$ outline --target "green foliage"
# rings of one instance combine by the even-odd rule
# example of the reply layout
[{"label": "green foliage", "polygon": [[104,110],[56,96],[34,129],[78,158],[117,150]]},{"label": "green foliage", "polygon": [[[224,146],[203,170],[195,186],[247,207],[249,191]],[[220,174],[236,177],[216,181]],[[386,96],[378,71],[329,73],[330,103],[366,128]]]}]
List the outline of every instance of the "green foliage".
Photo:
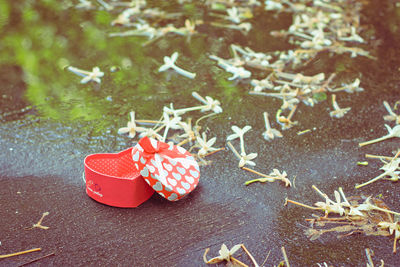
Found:
[{"label": "green foliage", "polygon": [[318,92],[320,93],[315,93],[313,96],[314,99],[319,102],[325,101],[327,98],[327,94],[324,92]]}]

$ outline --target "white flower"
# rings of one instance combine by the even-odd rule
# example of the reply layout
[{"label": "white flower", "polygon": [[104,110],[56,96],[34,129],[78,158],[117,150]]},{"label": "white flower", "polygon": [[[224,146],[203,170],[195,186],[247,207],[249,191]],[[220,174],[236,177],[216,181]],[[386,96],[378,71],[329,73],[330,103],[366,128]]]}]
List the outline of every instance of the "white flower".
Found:
[{"label": "white flower", "polygon": [[265,10],[271,11],[272,10],[281,10],[283,9],[283,5],[279,2],[270,0],[267,0],[264,2],[265,6]]},{"label": "white flower", "polygon": [[259,92],[263,90],[264,89],[273,89],[274,87],[274,86],[267,78],[262,80],[257,80],[255,79],[251,80],[251,85],[254,86],[253,90],[257,92]]},{"label": "white flower", "polygon": [[178,73],[184,76],[189,78],[194,79],[196,75],[195,73],[192,73],[182,69],[174,64],[177,59],[179,54],[177,53],[179,52],[175,52],[170,56],[172,57],[165,56],[164,59],[164,65],[161,66],[158,71],[161,72],[165,71],[171,68],[172,69],[176,71]]},{"label": "white flower", "polygon": [[215,264],[223,261],[227,261],[230,262],[231,260],[232,255],[240,249],[241,245],[241,244],[236,245],[234,246],[229,250],[225,244],[222,244],[221,248],[219,251],[219,256],[213,258],[209,260],[206,259],[206,255],[208,251],[208,248],[205,253],[203,259],[206,264]]},{"label": "white flower", "polygon": [[201,110],[202,112],[211,110],[215,113],[220,113],[224,110],[220,107],[220,103],[218,100],[214,100],[214,99],[208,96],[207,96],[204,98],[196,92],[192,92],[192,96],[198,100],[205,104],[205,106],[203,106]]},{"label": "white flower", "polygon": [[332,102],[334,109],[334,110],[330,112],[330,116],[332,117],[341,118],[349,111],[351,110],[351,107],[345,108],[340,108],[336,101],[336,96],[334,93],[332,96]]},{"label": "white flower", "polygon": [[345,91],[350,93],[363,91],[363,87],[362,89],[359,85],[360,85],[360,80],[357,78],[356,78],[353,83],[350,84],[346,86],[347,88],[346,87]]},{"label": "white flower", "polygon": [[179,129],[182,127],[178,124],[181,122],[181,117],[177,116],[175,116],[172,118],[166,113],[168,112],[163,112],[163,119],[162,123],[165,127],[164,133],[162,141],[165,142],[169,129]]},{"label": "white flower", "polygon": [[360,143],[359,144],[360,147],[363,146],[378,142],[383,141],[390,138],[396,137],[400,137],[400,125],[396,125],[396,126],[392,128],[386,124],[385,125],[386,129],[387,127],[388,133],[388,134],[382,137],[372,140],[366,142]]},{"label": "white flower", "polygon": [[397,242],[400,238],[400,222],[398,221],[394,222],[380,222],[378,225],[378,227],[380,227],[384,229],[388,229],[388,230],[391,236],[394,232],[394,238],[393,253],[396,253],[396,246]]},{"label": "white flower", "polygon": [[162,140],[162,136],[157,133],[157,131],[151,128],[144,128],[146,129],[142,131],[139,136],[141,138],[145,137],[145,136],[156,139],[160,141]]},{"label": "white flower", "polygon": [[104,72],[101,72],[99,68],[100,67],[94,67],[92,70],[92,72],[86,71],[70,66],[67,69],[72,72],[80,76],[81,76],[85,77],[80,82],[84,84],[87,83],[91,81],[98,82],[96,83],[101,83],[101,81],[100,77],[102,77],[104,76]]},{"label": "white flower", "polygon": [[232,8],[226,10],[228,15],[227,19],[237,24],[240,23],[241,20],[239,14],[238,9],[236,7],[232,7]]},{"label": "white flower", "polygon": [[271,140],[275,138],[273,137],[281,137],[283,136],[279,130],[272,128],[271,128],[268,117],[268,113],[266,112],[263,113],[265,125],[266,130],[267,131],[263,132],[263,136],[265,140]]},{"label": "white flower", "polygon": [[228,80],[241,79],[245,79],[251,77],[251,72],[247,70],[242,67],[228,66],[225,70],[233,74],[233,76],[229,78],[228,79]]},{"label": "white flower", "polygon": [[245,165],[249,165],[254,166],[257,164],[251,161],[259,155],[257,153],[253,153],[247,154],[241,153],[240,158],[239,165],[238,163],[239,168],[241,168],[245,166]]},{"label": "white flower", "polygon": [[341,200],[339,192],[335,190],[334,193],[336,201],[337,202],[335,202],[328,198],[329,197],[325,194],[321,194],[325,197],[325,202],[319,202],[315,203],[315,206],[322,208],[325,212],[326,216],[327,215],[332,212],[335,213],[342,215],[345,213],[345,209],[343,208],[343,204],[345,204],[341,202]]},{"label": "white flower", "polygon": [[205,132],[202,133],[202,138],[198,136],[196,138],[197,141],[199,146],[201,147],[199,151],[198,152],[198,156],[201,157],[205,156],[208,152],[210,152],[218,150],[217,148],[212,147],[216,141],[216,137],[214,137],[207,141],[207,137]]},{"label": "white flower", "polygon": [[233,125],[231,128],[234,132],[234,134],[229,135],[227,138],[228,141],[233,140],[237,138],[243,138],[243,135],[251,129],[252,129],[252,127],[248,125],[244,127],[242,129],[237,126]]},{"label": "white flower", "polygon": [[387,101],[384,101],[383,103],[385,107],[389,114],[390,115],[386,115],[382,118],[387,121],[395,121],[396,124],[400,124],[400,116],[393,112],[390,106]]},{"label": "white flower", "polygon": [[147,130],[146,128],[137,126],[135,120],[135,113],[133,110],[130,114],[131,120],[127,123],[127,127],[123,127],[118,130],[118,133],[121,134],[129,133],[129,137],[132,138],[134,138],[136,134],[136,132],[143,132]]},{"label": "white flower", "polygon": [[228,141],[238,138],[240,139],[241,155],[243,158],[243,155],[246,155],[244,145],[244,141],[243,137],[245,133],[251,129],[252,127],[248,125],[241,129],[238,127],[234,125],[230,128],[234,131],[234,134],[229,135],[227,138]]}]

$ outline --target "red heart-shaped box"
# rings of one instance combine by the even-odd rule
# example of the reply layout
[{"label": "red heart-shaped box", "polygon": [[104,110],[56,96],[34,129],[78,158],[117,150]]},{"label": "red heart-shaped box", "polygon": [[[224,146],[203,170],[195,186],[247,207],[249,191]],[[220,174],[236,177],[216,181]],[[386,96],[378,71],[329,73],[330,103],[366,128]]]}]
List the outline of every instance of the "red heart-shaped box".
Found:
[{"label": "red heart-shaped box", "polygon": [[136,207],[150,198],[155,191],[145,182],[138,169],[136,169],[132,159],[132,148],[128,149],[114,154],[115,153],[92,154],[87,156],[84,161],[85,166],[86,188],[87,194],[96,201],[112,206],[121,207]]}]

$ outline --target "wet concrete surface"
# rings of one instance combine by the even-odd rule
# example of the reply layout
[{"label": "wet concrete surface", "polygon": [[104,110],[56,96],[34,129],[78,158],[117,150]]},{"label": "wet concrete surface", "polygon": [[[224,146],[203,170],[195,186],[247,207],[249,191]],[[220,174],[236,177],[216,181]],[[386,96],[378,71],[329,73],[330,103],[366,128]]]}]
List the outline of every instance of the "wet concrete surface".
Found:
[{"label": "wet concrete surface", "polygon": [[[97,135],[90,130],[96,127],[87,121],[43,118],[34,108],[21,112],[17,112],[28,104],[20,97],[26,88],[22,78],[5,79],[11,75],[22,76],[19,67],[8,66],[2,81],[8,86],[1,89],[3,95],[11,95],[13,99],[3,99],[0,129],[0,204],[0,255],[38,247],[43,251],[0,260],[0,266],[16,266],[50,253],[55,254],[38,261],[31,266],[102,266],[106,265],[137,266],[205,266],[202,257],[206,248],[210,248],[209,257],[216,256],[223,242],[229,247],[243,242],[260,265],[270,251],[265,267],[276,265],[283,260],[280,248],[284,246],[292,266],[317,266],[323,262],[335,266],[366,266],[365,247],[373,250],[376,265],[383,259],[386,266],[399,266],[400,257],[392,252],[393,237],[375,237],[358,234],[338,239],[334,234],[327,234],[311,242],[304,234],[307,225],[306,218],[311,218],[313,211],[291,205],[284,207],[285,197],[311,205],[323,199],[310,188],[313,184],[333,198],[333,190],[341,186],[347,195],[380,196],[393,211],[400,211],[400,198],[397,192],[398,183],[381,181],[359,190],[354,190],[354,185],[365,181],[382,173],[378,169],[381,165],[378,160],[369,160],[369,166],[358,166],[356,162],[365,160],[365,153],[389,156],[399,148],[400,140],[394,139],[361,148],[357,143],[385,135],[383,115],[387,113],[382,103],[385,99],[392,104],[399,99],[399,87],[398,62],[391,53],[396,50],[395,39],[388,36],[377,16],[375,23],[381,31],[380,37],[390,50],[380,48],[378,61],[355,58],[348,72],[361,73],[364,92],[340,95],[340,105],[353,108],[343,119],[329,118],[330,100],[311,108],[303,105],[295,114],[300,126],[283,132],[283,138],[268,142],[261,137],[264,127],[261,114],[265,109],[276,110],[281,105],[280,101],[241,93],[234,98],[219,98],[225,111],[215,119],[208,120],[206,124],[218,138],[217,146],[225,146],[224,138],[231,133],[231,125],[250,125],[254,128],[245,137],[247,151],[259,153],[256,169],[267,174],[274,168],[287,172],[290,178],[296,177],[295,187],[287,188],[278,182],[265,184],[257,183],[245,187],[244,182],[257,177],[252,174],[239,169],[234,155],[228,150],[217,153],[208,158],[213,163],[202,167],[199,187],[187,197],[173,204],[156,194],[137,208],[127,209],[111,207],[95,202],[86,195],[82,177],[84,156],[92,153],[117,152],[134,145],[128,138],[117,135],[117,129],[125,125],[127,118],[125,113],[116,124]],[[155,118],[161,113],[161,102],[176,102],[176,108],[194,100],[184,99],[176,88],[170,88],[169,94],[156,95],[160,108],[152,113]],[[50,229],[27,229],[39,220],[44,211],[49,213],[41,223]],[[141,103],[153,101],[145,95],[137,95],[134,100]],[[234,255],[242,261],[250,264],[250,260],[242,251]],[[297,135],[298,130],[314,129],[303,135]],[[212,95],[216,87],[211,87],[203,93]],[[95,90],[88,90],[95,95],[99,93]]]},{"label": "wet concrete surface", "polygon": [[[396,183],[380,181],[361,190],[355,190],[354,185],[377,175],[380,164],[375,160],[370,160],[370,166],[357,166],[356,162],[365,160],[364,153],[387,155],[398,148],[399,141],[395,139],[358,149],[358,142],[384,135],[382,99],[390,99],[391,92],[395,96],[397,88],[383,95],[370,92],[351,96],[352,115],[337,121],[317,112],[307,113],[316,129],[310,133],[298,136],[295,129],[287,131],[284,138],[269,142],[259,138],[264,126],[253,118],[246,120],[230,120],[226,114],[226,125],[213,125],[213,131],[227,135],[231,124],[254,124],[254,130],[246,137],[248,151],[258,151],[257,169],[266,173],[275,168],[286,171],[292,179],[296,175],[295,188],[287,188],[278,183],[243,185],[244,181],[251,179],[253,175],[237,168],[236,160],[230,151],[223,151],[211,156],[212,164],[201,167],[201,179],[199,187],[185,199],[172,204],[154,193],[149,201],[134,209],[124,209],[111,207],[97,203],[86,195],[82,177],[84,156],[91,153],[122,150],[125,141],[123,137],[115,136],[104,142],[84,147],[91,142],[82,138],[73,139],[74,124],[64,125],[50,121],[33,121],[30,125],[14,121],[1,123],[0,147],[2,151],[0,180],[1,202],[1,253],[41,247],[43,251],[1,260],[0,265],[9,266],[18,265],[38,256],[54,251],[55,255],[39,261],[36,265],[99,265],[170,266],[204,266],[202,258],[205,248],[211,247],[210,256],[215,255],[223,242],[230,246],[243,242],[260,264],[271,250],[266,266],[270,266],[282,260],[280,247],[284,245],[292,266],[314,266],[318,263],[326,262],[335,266],[362,266],[367,261],[363,250],[368,247],[375,251],[376,260],[383,259],[386,266],[398,266],[398,256],[391,253],[393,238],[356,235],[338,239],[333,234],[314,241],[309,241],[303,233],[307,225],[304,219],[311,217],[312,212],[297,206],[283,207],[285,197],[311,204],[322,199],[310,189],[313,183],[329,195],[341,185],[347,195],[382,195],[384,200],[392,210],[400,210]],[[39,229],[25,230],[40,219],[42,213],[47,211],[51,213],[43,220],[43,225],[50,226],[48,230]],[[242,253],[237,257],[246,262],[251,261]],[[315,108],[325,112],[326,106],[320,105]],[[248,105],[254,111],[260,109],[255,105]],[[245,99],[250,102],[257,103],[258,99]]]}]

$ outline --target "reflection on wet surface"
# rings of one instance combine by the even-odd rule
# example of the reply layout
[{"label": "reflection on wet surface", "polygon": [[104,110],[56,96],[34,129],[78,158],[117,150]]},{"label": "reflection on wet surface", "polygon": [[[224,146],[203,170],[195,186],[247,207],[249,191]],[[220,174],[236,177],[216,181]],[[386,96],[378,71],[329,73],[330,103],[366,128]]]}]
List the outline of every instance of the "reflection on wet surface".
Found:
[{"label": "reflection on wet surface", "polygon": [[[187,1],[183,4],[149,1],[148,6],[182,14],[161,24],[183,25],[187,17],[207,22],[196,27],[199,33],[191,36],[167,35],[143,47],[146,37],[108,37],[109,33],[123,31],[123,27],[109,26],[118,14],[104,10],[80,10],[73,7],[71,2],[41,2],[25,1],[22,5],[9,1],[1,4],[5,11],[0,20],[2,40],[0,75],[1,84],[0,115],[0,146],[2,150],[0,178],[2,231],[0,254],[38,247],[48,252],[57,251],[54,257],[43,260],[43,264],[77,264],[118,262],[122,264],[155,265],[164,261],[168,265],[201,266],[204,249],[211,246],[210,257],[216,254],[222,243],[232,246],[243,242],[260,264],[271,249],[267,265],[276,264],[283,259],[279,248],[284,245],[293,266],[309,266],[325,262],[335,265],[361,266],[366,264],[365,247],[374,250],[376,264],[382,258],[388,266],[395,266],[397,261],[391,250],[393,237],[369,237],[357,235],[336,239],[335,234],[311,241],[303,234],[306,218],[310,218],[312,212],[295,206],[283,207],[285,196],[311,205],[320,199],[310,187],[315,184],[330,196],[341,185],[348,195],[382,195],[390,209],[399,211],[398,196],[395,192],[396,183],[381,181],[362,190],[355,190],[354,185],[376,176],[380,165],[372,160],[368,166],[357,166],[356,162],[365,160],[365,153],[389,155],[398,148],[398,139],[359,149],[357,144],[386,134],[383,117],[387,112],[382,104],[385,99],[392,105],[398,100],[398,41],[399,14],[395,1],[363,1],[361,24],[365,28],[360,34],[370,41],[362,47],[376,56],[377,60],[362,57],[350,58],[348,54],[332,56],[327,52],[320,53],[303,68],[296,70],[307,75],[337,72],[335,84],[347,83],[359,76],[364,92],[337,94],[340,107],[351,107],[351,111],[340,120],[329,117],[332,106],[330,97],[314,106],[299,106],[294,117],[299,123],[295,128],[283,131],[283,137],[269,142],[263,139],[264,124],[262,112],[269,111],[274,128],[279,126],[273,117],[283,102],[279,99],[247,94],[251,88],[249,80],[228,81],[232,75],[221,68],[208,56],[213,55],[226,59],[231,57],[229,46],[235,44],[264,52],[294,49],[285,39],[271,36],[269,32],[289,28],[293,17],[288,13],[265,12],[262,7],[254,8],[254,17],[249,20],[253,28],[248,34],[211,25],[210,10],[202,4]],[[246,150],[257,153],[257,169],[267,174],[274,168],[286,171],[291,179],[296,176],[296,188],[286,188],[277,182],[244,186],[244,182],[258,177],[237,168],[237,160],[229,150],[216,153],[208,158],[213,163],[203,167],[199,188],[181,202],[169,203],[156,195],[137,209],[115,209],[96,203],[86,196],[82,182],[83,160],[87,154],[120,151],[135,144],[128,138],[117,134],[118,129],[126,125],[130,111],[135,110],[137,119],[159,119],[165,106],[172,102],[175,108],[191,107],[200,104],[191,95],[193,91],[220,100],[223,113],[203,121],[202,127],[217,137],[217,146],[224,146],[232,125],[251,125],[253,129],[246,135]],[[178,66],[196,73],[196,79],[189,79],[174,72],[158,72],[165,56],[169,56],[179,50]],[[79,84],[82,78],[66,70],[65,66],[74,66],[88,71],[97,65],[105,73],[100,83]],[[34,224],[46,210],[51,213],[44,219],[50,230],[22,230]],[[35,257],[28,255],[2,261],[6,264],[21,264]],[[254,78],[264,79],[263,73],[252,69]],[[250,262],[243,253],[237,257],[246,262]],[[312,130],[300,136],[296,133],[307,129]],[[192,113],[196,120],[203,114]]]}]

